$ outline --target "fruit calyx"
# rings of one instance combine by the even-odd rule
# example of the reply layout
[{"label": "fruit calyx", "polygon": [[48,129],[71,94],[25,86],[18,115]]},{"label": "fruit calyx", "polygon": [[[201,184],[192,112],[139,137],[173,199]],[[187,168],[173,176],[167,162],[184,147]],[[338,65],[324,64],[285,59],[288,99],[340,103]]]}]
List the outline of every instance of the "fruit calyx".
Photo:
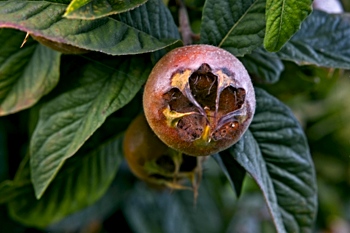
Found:
[{"label": "fruit calyx", "polygon": [[242,88],[235,88],[234,79],[227,76],[235,76],[227,70],[219,70],[214,73],[208,64],[204,63],[198,69],[193,72],[190,69],[180,70],[172,75],[171,82],[171,89],[163,95],[164,100],[167,106],[163,112],[169,127],[173,127],[177,128],[181,137],[185,140],[192,141],[196,141],[196,143],[205,145],[211,142],[212,140],[217,141],[225,138],[230,139],[234,137],[240,124],[247,117],[247,107],[244,105],[245,101],[246,91]]}]

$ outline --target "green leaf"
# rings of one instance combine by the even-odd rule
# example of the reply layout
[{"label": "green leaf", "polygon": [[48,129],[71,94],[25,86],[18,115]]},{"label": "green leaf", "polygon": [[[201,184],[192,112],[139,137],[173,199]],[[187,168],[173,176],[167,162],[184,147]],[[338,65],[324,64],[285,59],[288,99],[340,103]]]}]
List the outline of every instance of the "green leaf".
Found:
[{"label": "green leaf", "polygon": [[249,53],[256,48],[262,45],[265,31],[265,0],[240,0],[234,1],[224,0],[220,1],[214,0],[207,0],[204,6],[201,29],[201,43],[208,44],[224,48],[236,56],[242,56]]},{"label": "green leaf", "polygon": [[256,89],[257,106],[255,115],[252,123],[249,129],[238,143],[231,148],[231,154],[246,170],[255,180],[261,189],[265,198],[276,227],[278,232],[311,232],[315,218],[317,209],[317,193],[315,173],[313,164],[305,136],[301,127],[289,108],[261,89]]},{"label": "green leaf", "polygon": [[1,182],[7,179],[9,175],[9,171],[10,167],[8,165],[9,156],[8,151],[8,147],[7,147],[9,139],[8,138],[9,133],[6,126],[10,121],[9,121],[5,119],[0,119],[0,182]]},{"label": "green leaf", "polygon": [[115,18],[129,26],[136,29],[144,32],[151,35],[156,38],[160,39],[167,38],[171,38],[180,39],[180,36],[178,28],[176,25],[170,12],[161,0],[148,0],[147,3],[142,5],[134,10],[119,14],[115,16]]},{"label": "green leaf", "polygon": [[238,198],[240,196],[242,189],[243,183],[246,173],[245,169],[234,159],[230,156],[229,157],[229,152],[230,151],[227,150],[223,151],[218,154],[214,154],[213,157],[216,161],[230,182]]},{"label": "green leaf", "polygon": [[[45,0],[45,2],[55,3],[62,4],[67,4],[65,5],[71,4],[69,3],[73,0]],[[12,1],[30,1],[28,0],[9,0]],[[29,0],[32,1],[43,1],[41,0]],[[8,0],[0,0],[3,1],[10,1]]]},{"label": "green leaf", "polygon": [[289,42],[277,54],[281,59],[293,61],[301,65],[310,64],[326,67],[332,67],[337,68],[350,69],[350,14],[337,14],[333,15],[318,11],[314,11],[304,22],[301,28]]},{"label": "green leaf", "polygon": [[30,107],[36,103],[41,97],[51,91],[56,85],[59,79],[60,54],[36,43],[29,39],[22,49],[21,45],[25,37],[25,33],[9,29],[0,29],[0,74],[0,116],[10,114]]},{"label": "green leaf", "polygon": [[[235,213],[229,224],[229,226],[225,233],[238,233],[242,232],[259,233],[276,233],[275,227],[271,218],[269,215],[269,213],[264,197],[258,193],[254,191],[250,191],[244,193],[237,203],[235,207],[237,211]],[[255,181],[247,181],[250,183]],[[247,186],[252,185],[248,184]]]},{"label": "green leaf", "polygon": [[279,51],[282,47],[300,28],[300,26],[303,21],[310,14],[312,10],[312,0],[266,0],[266,31],[264,41],[264,46],[267,50],[271,52],[275,52]]},{"label": "green leaf", "polygon": [[[72,15],[73,12],[76,11],[80,10],[81,8],[94,1],[95,0],[72,0],[66,9],[65,14],[64,13],[63,17],[71,18],[68,16]],[[90,9],[90,11],[97,10],[98,10],[98,8],[96,9]],[[86,12],[86,14],[91,14],[91,12]],[[84,14],[84,11],[83,12]]]},{"label": "green leaf", "polygon": [[51,224],[44,229],[48,232],[80,232],[97,219],[106,220],[117,211],[119,210],[118,208],[124,201],[126,197],[130,194],[135,177],[130,174],[122,163],[117,173],[115,178],[112,182],[108,189],[102,197],[93,204],[77,212],[67,216],[63,219],[58,222]]},{"label": "green leaf", "polygon": [[[36,36],[40,36],[52,41],[60,43],[67,44],[88,50],[97,51],[112,55],[118,55],[135,54],[151,52],[164,48],[177,42],[177,38],[164,36],[162,30],[165,28],[170,28],[166,31],[174,30],[175,25],[172,19],[169,11],[165,8],[164,4],[155,4],[155,2],[160,3],[161,0],[156,0],[150,1],[150,8],[154,10],[146,13],[144,8],[136,8],[134,14],[150,15],[145,20],[134,22],[140,24],[138,28],[132,27],[121,21],[109,17],[93,20],[67,19],[62,17],[67,5],[40,1],[22,1],[16,0],[12,1],[0,2],[0,27],[7,27],[14,28],[25,31]],[[149,25],[146,32],[142,30],[142,25]],[[157,21],[148,22],[148,18],[157,19]]]},{"label": "green leaf", "polygon": [[85,19],[94,19],[104,17],[109,15],[116,14],[131,10],[145,3],[148,0],[73,0],[69,5],[66,10],[64,16],[68,18]]},{"label": "green leaf", "polygon": [[16,175],[16,178],[13,185],[26,184],[16,190],[21,194],[9,201],[8,206],[11,216],[18,221],[24,224],[41,228],[59,220],[66,216],[94,203],[105,193],[113,180],[120,164],[123,158],[122,153],[122,137],[118,136],[88,153],[82,153],[71,159],[67,160],[52,184],[40,200],[36,200],[33,187],[29,181],[30,168],[27,160],[22,161],[22,167]]},{"label": "green leaf", "polygon": [[255,82],[260,83],[270,83],[268,84],[276,83],[279,79],[281,74],[284,69],[284,66],[280,58],[271,55],[263,49],[260,48],[253,51],[252,54],[245,55],[245,56],[240,58],[240,60],[248,71],[251,76]]},{"label": "green leaf", "polygon": [[276,229],[278,233],[282,233],[286,232],[285,227],[283,223],[282,214],[279,207],[278,202],[278,198],[276,193],[274,189],[273,182],[266,167],[267,167],[266,161],[264,159],[261,151],[258,144],[249,130],[244,134],[244,135],[240,141],[232,147],[230,151],[231,155],[241,166],[245,168],[248,173],[252,176],[259,186],[264,196],[269,210],[275,225]]},{"label": "green leaf", "polygon": [[[0,205],[8,202],[21,195],[21,185],[16,185],[13,181],[9,180],[6,180],[0,183]],[[27,185],[30,184],[29,182]]]},{"label": "green leaf", "polygon": [[129,102],[136,94],[144,83],[149,73],[150,69],[147,65],[148,64],[147,57],[125,57],[112,60],[110,66],[94,63],[90,63],[82,67],[78,73],[71,77],[71,79],[77,79],[75,83],[76,87],[62,94],[45,104],[40,111],[38,122],[30,143],[31,167],[32,180],[37,198],[40,198],[67,158],[71,157],[83,144],[102,124],[105,120],[107,116],[119,109]]}]

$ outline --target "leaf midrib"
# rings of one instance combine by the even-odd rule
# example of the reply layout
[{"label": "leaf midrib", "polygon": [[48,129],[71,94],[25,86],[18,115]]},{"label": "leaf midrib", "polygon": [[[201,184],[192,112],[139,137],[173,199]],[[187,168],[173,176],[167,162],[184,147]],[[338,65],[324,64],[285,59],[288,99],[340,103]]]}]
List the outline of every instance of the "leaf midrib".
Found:
[{"label": "leaf midrib", "polygon": [[280,18],[279,22],[280,20],[279,24],[278,33],[277,46],[280,42],[280,37],[282,30],[282,26],[284,19],[283,21],[284,17],[284,13],[285,5],[286,0],[282,0],[282,5]]},{"label": "leaf midrib", "polygon": [[238,20],[231,28],[225,36],[221,41],[218,46],[219,47],[221,47],[226,40],[230,35],[232,32],[239,24],[245,17],[248,13],[249,11],[250,13],[251,8],[255,6],[258,1],[259,1],[261,0],[257,0],[252,4],[251,5]]},{"label": "leaf midrib", "polygon": [[[43,185],[39,185],[41,186],[40,190],[37,190],[37,188],[35,188],[35,193],[37,198],[40,199],[49,185],[57,175],[58,172],[68,158],[70,158],[73,154],[79,150],[80,146],[75,149],[72,149],[74,144],[76,144],[76,138],[80,135],[75,134],[75,135],[71,141],[72,141],[64,154],[61,158],[60,161],[56,167],[54,172],[50,177],[45,183],[47,184]],[[77,129],[81,129],[83,120],[87,118],[88,114],[84,114],[86,115],[82,118],[77,120],[81,122],[79,122],[79,126],[77,128]],[[100,86],[105,87],[108,82],[108,77],[110,77],[110,75],[104,79],[104,84]],[[82,145],[91,135],[91,134],[84,138],[84,139],[81,144]],[[87,112],[91,112],[91,106],[88,107],[89,110]],[[94,100],[89,104],[94,105],[92,104],[95,100],[95,98],[91,98]],[[102,91],[105,88],[101,88]],[[100,81],[99,79],[95,82]],[[32,179],[33,184],[35,183]],[[101,92],[96,92],[98,93],[102,92],[100,91]],[[42,147],[44,144],[43,142]]]}]

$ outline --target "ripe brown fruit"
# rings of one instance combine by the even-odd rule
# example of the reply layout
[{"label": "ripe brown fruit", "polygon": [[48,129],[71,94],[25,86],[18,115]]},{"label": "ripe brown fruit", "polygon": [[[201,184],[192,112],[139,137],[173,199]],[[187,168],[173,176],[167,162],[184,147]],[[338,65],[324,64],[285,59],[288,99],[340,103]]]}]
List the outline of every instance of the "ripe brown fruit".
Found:
[{"label": "ripe brown fruit", "polygon": [[149,77],[144,90],[143,103],[146,118],[150,126],[157,136],[166,144],[174,149],[190,155],[199,156],[207,156],[228,148],[239,140],[248,127],[253,117],[255,110],[255,95],[251,80],[245,68],[239,60],[227,51],[210,45],[192,45],[175,49],[164,56],[154,67]]},{"label": "ripe brown fruit", "polygon": [[[141,115],[135,118],[126,131],[123,144],[124,155],[131,171],[140,179],[153,186],[154,187],[167,187],[173,189],[189,189],[193,190],[196,196],[197,191],[201,177],[202,170],[201,165],[204,159],[196,158],[192,156],[185,155],[170,148],[163,143],[158,138],[149,127],[145,118],[144,115]],[[184,184],[186,180],[190,180],[192,184],[192,187],[186,186]]]}]

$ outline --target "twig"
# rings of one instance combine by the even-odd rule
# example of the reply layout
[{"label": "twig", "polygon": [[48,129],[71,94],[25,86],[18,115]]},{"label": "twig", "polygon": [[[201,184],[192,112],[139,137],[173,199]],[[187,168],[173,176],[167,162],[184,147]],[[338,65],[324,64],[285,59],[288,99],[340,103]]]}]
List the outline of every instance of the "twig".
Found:
[{"label": "twig", "polygon": [[30,34],[28,31],[20,47],[21,48],[24,46],[27,41]]},{"label": "twig", "polygon": [[193,35],[194,35],[191,29],[189,21],[188,13],[185,5],[183,1],[184,0],[176,0],[176,2],[179,7],[179,22],[180,30],[182,37],[182,38],[184,45],[187,45],[192,44]]}]

